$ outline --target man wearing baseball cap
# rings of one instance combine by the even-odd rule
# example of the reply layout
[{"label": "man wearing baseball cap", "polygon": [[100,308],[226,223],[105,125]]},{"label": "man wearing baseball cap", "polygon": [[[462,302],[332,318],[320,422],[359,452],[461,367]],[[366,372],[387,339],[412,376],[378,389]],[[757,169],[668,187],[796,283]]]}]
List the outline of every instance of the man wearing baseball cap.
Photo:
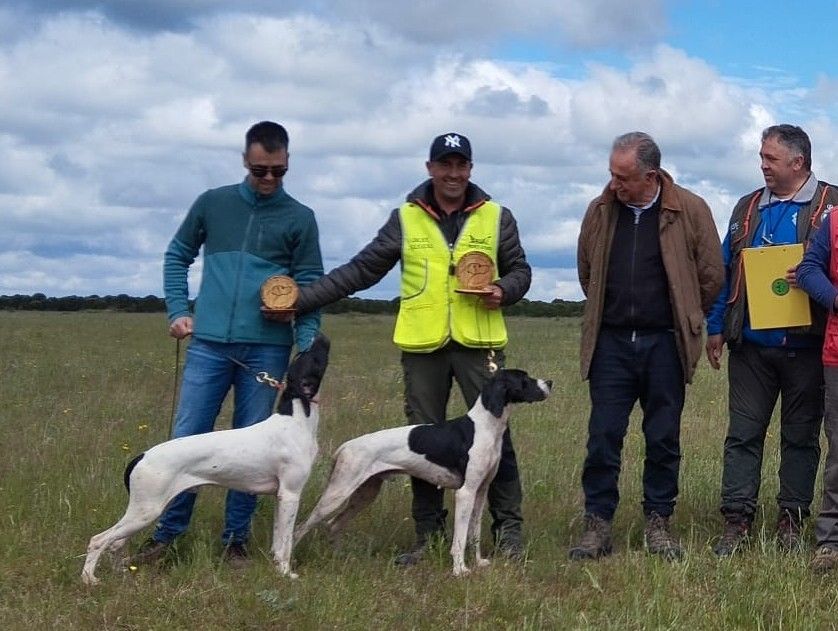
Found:
[{"label": "man wearing baseball cap", "polygon": [[[301,315],[376,284],[401,260],[401,299],[393,340],[402,351],[405,392],[405,407],[409,424],[442,422],[447,418],[446,409],[453,380],[457,380],[468,408],[474,404],[493,369],[503,363],[507,334],[500,306],[513,304],[523,297],[531,284],[531,270],[520,242],[516,222],[510,210],[500,205],[470,180],[473,163],[471,142],[461,133],[451,132],[437,136],[432,142],[426,167],[430,177],[408,194],[405,203],[394,210],[375,238],[346,264],[335,269],[315,283],[301,288],[296,312]],[[514,449],[507,429],[503,437],[502,456],[497,474],[489,489],[488,502],[493,519],[492,530],[498,550],[511,559],[523,559],[521,488]],[[396,558],[397,565],[413,565],[422,558],[432,537],[443,533],[446,515],[443,505],[443,491],[414,477],[412,515],[415,522],[416,543]],[[461,258],[478,251],[493,262],[493,282],[466,294],[458,292],[457,264]]]}]

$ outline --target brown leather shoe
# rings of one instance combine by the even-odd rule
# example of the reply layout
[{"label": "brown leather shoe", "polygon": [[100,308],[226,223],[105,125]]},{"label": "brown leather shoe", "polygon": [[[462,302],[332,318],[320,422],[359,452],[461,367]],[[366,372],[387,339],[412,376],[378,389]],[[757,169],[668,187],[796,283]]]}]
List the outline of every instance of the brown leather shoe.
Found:
[{"label": "brown leather shoe", "polygon": [[743,515],[730,515],[726,517],[723,532],[719,540],[713,547],[713,551],[716,556],[723,557],[727,557],[732,555],[739,551],[748,542],[751,528],[751,520]]},{"label": "brown leather shoe", "polygon": [[249,553],[245,544],[240,542],[235,542],[227,545],[224,549],[222,556],[223,562],[233,569],[238,570],[244,569],[250,565],[251,561]]},{"label": "brown leather shoe", "polygon": [[597,515],[587,513],[584,517],[584,529],[583,534],[579,542],[569,550],[568,555],[571,560],[597,559],[612,554],[611,522]]},{"label": "brown leather shoe", "polygon": [[830,546],[821,546],[816,551],[810,563],[810,569],[817,574],[821,574],[829,572],[838,568],[838,549]]},{"label": "brown leather shoe", "polygon": [[665,517],[653,512],[647,518],[646,526],[644,532],[644,540],[646,549],[650,554],[657,555],[668,561],[677,561],[682,559],[684,555],[684,551],[681,545],[673,536],[670,531],[670,520],[668,516]]},{"label": "brown leather shoe", "polygon": [[158,541],[152,538],[147,538],[141,545],[135,553],[126,560],[126,564],[130,566],[136,566],[152,564],[160,560],[167,552],[171,546],[171,542],[164,542]]},{"label": "brown leather shoe", "polygon": [[778,546],[785,551],[797,551],[801,549],[802,542],[801,529],[801,520],[799,515],[787,510],[781,510],[778,516],[776,527],[776,537]]}]

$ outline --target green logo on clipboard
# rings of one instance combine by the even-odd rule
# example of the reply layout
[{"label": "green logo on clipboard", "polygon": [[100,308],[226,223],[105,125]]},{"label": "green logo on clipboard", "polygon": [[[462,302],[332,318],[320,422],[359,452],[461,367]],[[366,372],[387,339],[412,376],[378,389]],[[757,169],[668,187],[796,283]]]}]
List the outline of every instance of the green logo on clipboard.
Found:
[{"label": "green logo on clipboard", "polygon": [[789,293],[790,289],[789,283],[783,278],[778,278],[773,281],[771,285],[771,289],[774,294],[778,296],[784,296]]}]

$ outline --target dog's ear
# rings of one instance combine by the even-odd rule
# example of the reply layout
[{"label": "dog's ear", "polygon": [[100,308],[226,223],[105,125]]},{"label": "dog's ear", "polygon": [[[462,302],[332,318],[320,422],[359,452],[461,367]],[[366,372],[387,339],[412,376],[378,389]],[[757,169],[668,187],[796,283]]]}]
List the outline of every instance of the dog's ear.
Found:
[{"label": "dog's ear", "polygon": [[303,406],[304,410],[304,414],[307,419],[311,415],[311,404],[309,399],[305,397],[301,397],[300,400]]},{"label": "dog's ear", "polygon": [[308,356],[316,358],[322,358],[323,362],[327,360],[330,348],[330,341],[324,334],[318,333],[309,347],[300,351],[294,356],[289,364],[289,367],[297,363],[301,357]]},{"label": "dog's ear", "polygon": [[327,353],[330,349],[330,341],[328,337],[320,331],[315,337],[310,346],[305,351],[301,351],[299,354],[312,352],[321,353]]},{"label": "dog's ear", "polygon": [[507,380],[506,371],[502,369],[499,371],[485,383],[481,392],[481,400],[484,407],[487,410],[496,418],[500,418],[507,403]]},{"label": "dog's ear", "polygon": [[321,332],[319,332],[315,338],[313,345],[316,344],[320,346],[323,351],[330,351],[330,340],[326,335]]},{"label": "dog's ear", "polygon": [[512,403],[531,402],[543,400],[547,397],[536,380],[530,377],[526,371],[515,369],[502,369],[487,383],[481,395],[484,407],[496,417],[500,417],[505,406]]}]

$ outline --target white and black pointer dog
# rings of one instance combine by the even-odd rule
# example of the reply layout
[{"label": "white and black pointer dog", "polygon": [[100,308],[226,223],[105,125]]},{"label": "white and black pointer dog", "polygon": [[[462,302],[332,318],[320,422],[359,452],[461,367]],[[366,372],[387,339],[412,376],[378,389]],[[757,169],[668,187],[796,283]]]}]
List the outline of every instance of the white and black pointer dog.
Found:
[{"label": "white and black pointer dog", "polygon": [[91,585],[99,582],[94,573],[100,555],[106,549],[116,553],[122,548],[129,537],[150,524],[161,515],[168,503],[180,492],[206,485],[214,485],[254,494],[276,494],[277,499],[274,516],[272,554],[279,573],[296,579],[290,568],[293,531],[302,492],[317,454],[317,431],[319,419],[318,391],[328,363],[329,341],[321,333],[307,351],[299,353],[289,367],[285,387],[280,397],[277,412],[261,422],[246,428],[226,430],[174,439],[155,446],[133,460],[126,469],[124,479],[130,495],[126,512],[114,526],[90,539],[82,575],[83,582]]},{"label": "white and black pointer dog", "polygon": [[507,427],[511,403],[544,401],[550,393],[552,382],[531,378],[524,370],[502,369],[487,381],[478,400],[466,416],[436,424],[403,426],[370,433],[343,443],[334,453],[334,466],[326,488],[308,519],[295,531],[295,543],[314,526],[327,518],[331,534],[337,535],[350,520],[375,499],[385,478],[391,474],[402,473],[423,479],[439,487],[455,489],[454,533],[451,549],[454,576],[469,573],[464,560],[466,540],[473,545],[477,567],[488,565],[489,561],[481,556],[480,547],[481,516],[486,502],[488,488],[497,471],[500,459],[502,436]]}]

